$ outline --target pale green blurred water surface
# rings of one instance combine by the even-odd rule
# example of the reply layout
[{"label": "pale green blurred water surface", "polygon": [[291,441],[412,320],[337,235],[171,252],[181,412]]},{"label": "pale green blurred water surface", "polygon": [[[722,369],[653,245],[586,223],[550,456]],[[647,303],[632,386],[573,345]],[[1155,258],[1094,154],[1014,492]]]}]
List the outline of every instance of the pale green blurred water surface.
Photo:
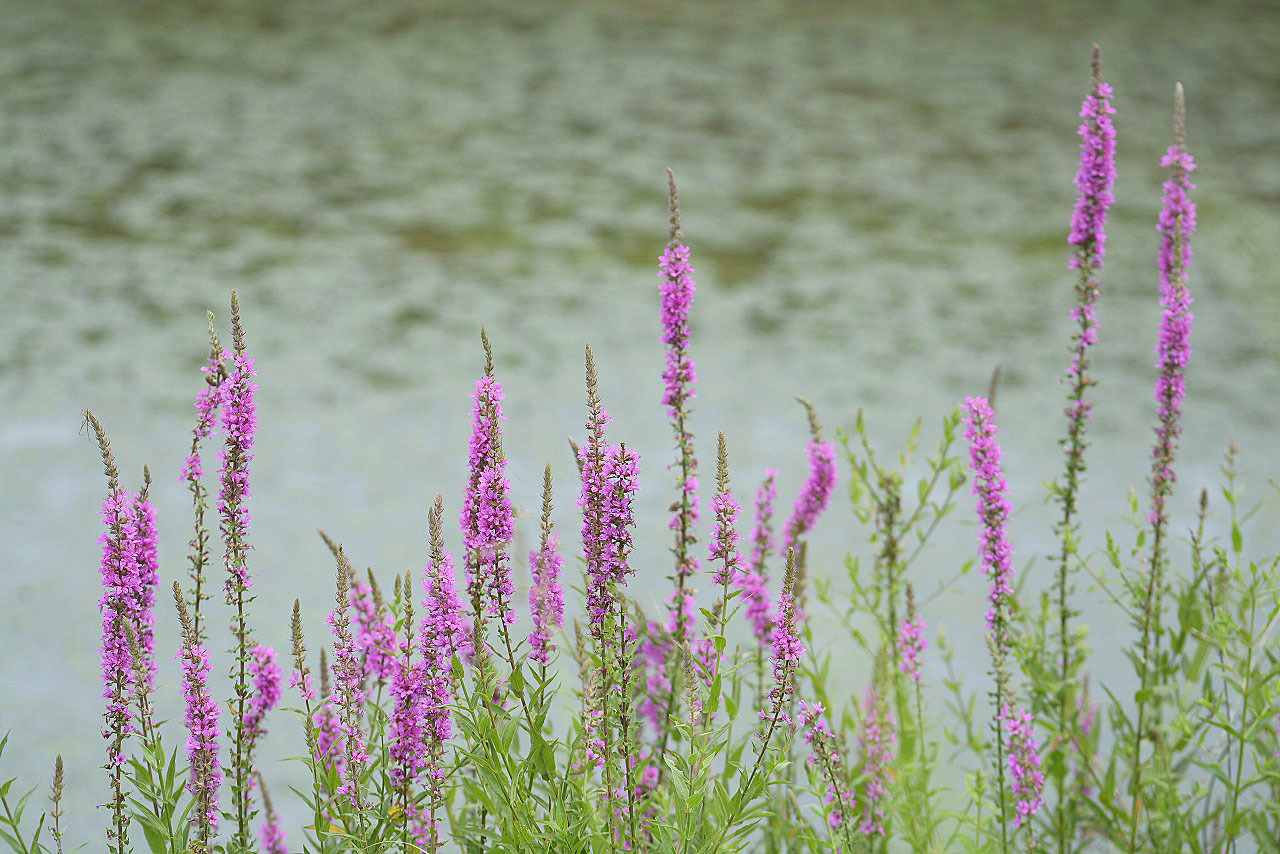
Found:
[{"label": "pale green blurred water surface", "polygon": [[[593,343],[613,432],[642,452],[640,598],[656,603],[666,588],[671,443],[662,412],[655,265],[666,238],[665,166],[676,169],[699,286],[691,345],[701,375],[693,422],[708,485],[716,430],[726,432],[738,496],[745,505],[764,466],[779,467],[784,510],[804,477],[805,420],[792,395],[809,396],[832,432],[862,408],[889,452],[919,414],[933,443],[939,418],[1004,364],[1000,405],[1020,567],[1053,543],[1042,483],[1057,476],[1073,278],[1066,266],[1079,103],[1087,87],[1090,42],[1099,41],[1116,97],[1120,169],[1104,274],[1091,467],[1084,493],[1087,547],[1124,511],[1126,488],[1146,489],[1157,301],[1155,222],[1174,80],[1185,83],[1201,220],[1191,278],[1197,313],[1175,524],[1183,531],[1230,438],[1239,442],[1254,499],[1280,470],[1275,392],[1280,375],[1280,174],[1275,117],[1280,110],[1280,10],[1275,3],[819,3],[716,2],[320,3],[5,3],[0,10],[0,537],[0,729],[14,729],[3,771],[44,787],[56,751],[68,758],[71,838],[98,847],[101,800],[96,518],[105,487],[79,412],[87,405],[101,417],[130,481],[149,463],[156,478],[164,584],[184,573],[190,511],[178,474],[187,447],[209,308],[226,330],[229,289],[238,288],[261,386],[252,507],[257,637],[284,650],[291,599],[301,597],[312,650],[319,648],[333,572],[316,526],[344,541],[355,562],[392,573],[424,564],[427,504],[439,490],[454,521],[466,467],[468,393],[482,365],[477,331],[487,324],[507,398],[506,447],[521,521],[517,554],[533,539],[542,465],[553,463],[565,549],[577,542],[568,436],[582,432],[581,347]],[[944,625],[982,689],[981,580],[971,577],[925,611],[933,629]],[[855,519],[838,495],[812,546],[814,571],[837,577],[846,551],[867,552]],[[974,553],[968,497],[913,579],[926,592]],[[159,608],[162,709],[179,716],[172,612]],[[280,714],[269,726],[268,757],[301,752],[296,722]],[[302,766],[270,766],[295,846],[301,819],[284,789]],[[1096,623],[1092,646],[1105,652],[1126,637],[1118,619]],[[1261,511],[1257,546],[1280,546],[1274,502]],[[870,666],[852,656],[841,684],[860,687]]]}]

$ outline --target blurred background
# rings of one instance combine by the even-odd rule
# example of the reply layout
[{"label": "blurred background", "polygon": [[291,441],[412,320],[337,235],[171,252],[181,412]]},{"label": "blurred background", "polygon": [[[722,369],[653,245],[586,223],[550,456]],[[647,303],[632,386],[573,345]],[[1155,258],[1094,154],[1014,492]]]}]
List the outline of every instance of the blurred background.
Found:
[{"label": "blurred background", "polygon": [[[1200,215],[1191,280],[1196,316],[1174,530],[1186,531],[1201,487],[1214,487],[1227,441],[1239,442],[1248,500],[1274,495],[1280,366],[1280,174],[1275,121],[1280,105],[1280,8],[1261,3],[498,2],[6,2],[0,5],[0,537],[0,730],[14,730],[0,773],[46,792],[55,752],[67,758],[69,841],[98,845],[105,796],[98,659],[98,516],[106,485],[80,410],[91,407],[103,421],[129,485],[150,465],[161,526],[162,587],[184,576],[191,511],[179,473],[189,442],[210,309],[227,338],[230,289],[237,288],[261,386],[252,500],[256,638],[286,651],[291,601],[300,596],[310,650],[318,652],[332,596],[332,562],[314,529],[322,527],[383,576],[424,565],[428,502],[443,492],[453,551],[466,462],[468,395],[483,365],[478,330],[486,325],[507,395],[506,441],[523,556],[535,536],[542,465],[552,463],[565,552],[577,549],[576,484],[565,437],[583,432],[582,345],[592,342],[613,437],[642,453],[637,597],[653,606],[667,590],[672,443],[662,407],[656,269],[667,236],[665,166],[676,170],[698,284],[691,347],[700,375],[693,415],[704,484],[714,483],[714,433],[725,431],[737,496],[745,506],[765,466],[779,468],[781,517],[805,477],[803,394],[814,402],[831,436],[863,409],[883,455],[895,454],[917,415],[926,449],[938,440],[940,418],[1003,366],[999,413],[1016,516],[1012,538],[1030,590],[1043,584],[1055,515],[1042,484],[1058,477],[1074,277],[1067,267],[1079,110],[1095,40],[1116,93],[1119,179],[1110,219],[1084,509],[1086,549],[1100,546],[1105,523],[1126,543],[1127,490],[1145,495],[1150,453],[1158,289],[1156,219],[1175,80],[1184,82]],[[945,626],[977,691],[984,691],[983,580],[971,575],[925,608],[931,634]],[[841,461],[841,487],[811,546],[812,571],[841,583],[845,556],[870,553],[843,492],[849,468]],[[303,752],[297,721],[276,712],[262,762],[296,846],[303,818],[286,790],[306,769],[269,760]],[[911,579],[927,594],[975,553],[968,493]],[[161,711],[180,721],[175,617],[158,607]],[[1090,644],[1101,653],[1128,637],[1115,612],[1096,620]],[[1263,506],[1251,546],[1280,546],[1275,502]],[[841,683],[860,691],[870,662],[845,655]],[[214,601],[212,647],[230,646],[220,602]],[[1119,656],[1097,656],[1118,680]],[[529,579],[516,560],[520,604]]]}]

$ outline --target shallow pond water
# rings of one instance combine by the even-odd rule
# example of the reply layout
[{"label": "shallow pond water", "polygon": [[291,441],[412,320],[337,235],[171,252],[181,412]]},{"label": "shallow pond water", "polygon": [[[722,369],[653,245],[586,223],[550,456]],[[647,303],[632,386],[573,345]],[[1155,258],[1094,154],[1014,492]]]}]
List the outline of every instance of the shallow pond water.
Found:
[{"label": "shallow pond water", "polygon": [[[1254,499],[1280,467],[1274,390],[1280,377],[1280,170],[1273,119],[1280,107],[1280,16],[1272,4],[1056,4],[1032,12],[1023,4],[879,4],[679,2],[397,3],[7,3],[0,16],[0,401],[0,536],[8,569],[0,579],[0,728],[21,732],[5,752],[5,773],[42,786],[58,750],[68,759],[71,838],[95,840],[100,800],[96,513],[105,487],[79,411],[95,409],[130,480],[148,463],[155,476],[165,583],[183,573],[190,512],[178,474],[187,447],[208,309],[226,332],[229,290],[238,289],[260,377],[260,431],[254,470],[254,618],[259,639],[285,649],[289,606],[300,596],[314,650],[331,596],[332,569],[316,526],[342,540],[355,561],[388,574],[424,564],[427,504],[438,491],[455,520],[466,461],[468,394],[482,364],[477,332],[486,324],[507,394],[506,446],[521,523],[517,555],[533,538],[542,465],[556,467],[557,521],[571,550],[575,489],[565,437],[582,432],[582,345],[593,343],[613,432],[642,453],[640,597],[656,603],[665,589],[671,444],[662,411],[655,264],[666,239],[665,166],[676,169],[698,283],[692,345],[700,376],[693,423],[708,485],[716,430],[724,430],[742,503],[766,465],[779,468],[784,509],[804,477],[805,418],[793,395],[809,397],[832,432],[862,409],[887,454],[921,414],[928,448],[941,417],[1003,365],[1000,407],[1021,567],[1053,545],[1043,482],[1057,476],[1072,286],[1065,243],[1090,42],[1099,41],[1116,95],[1120,171],[1104,276],[1085,515],[1087,547],[1125,510],[1127,488],[1146,489],[1157,300],[1155,220],[1174,80],[1185,83],[1201,219],[1192,278],[1197,314],[1175,525],[1187,526],[1199,488],[1213,484],[1227,439],[1237,440]],[[945,627],[982,688],[981,579],[970,578],[935,602],[929,624]],[[846,552],[868,552],[856,520],[838,497],[813,540],[814,571],[838,579]],[[967,495],[914,579],[927,592],[974,552]],[[159,637],[168,715],[177,712],[173,619],[161,609]],[[298,753],[295,723],[278,716],[267,755]],[[1274,502],[1259,516],[1257,546],[1280,546]],[[1124,640],[1112,621],[1095,626],[1094,649]],[[870,667],[855,660],[841,684],[860,686]],[[276,767],[280,792],[300,768]]]}]

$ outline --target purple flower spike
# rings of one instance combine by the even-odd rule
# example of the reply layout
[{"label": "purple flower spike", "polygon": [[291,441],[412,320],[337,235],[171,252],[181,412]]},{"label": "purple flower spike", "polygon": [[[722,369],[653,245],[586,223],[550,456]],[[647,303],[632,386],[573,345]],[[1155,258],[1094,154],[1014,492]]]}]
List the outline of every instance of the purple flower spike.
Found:
[{"label": "purple flower spike", "polygon": [[443,513],[442,497],[438,495],[429,514],[431,559],[424,573],[422,606],[424,614],[421,629],[422,670],[418,687],[420,697],[423,733],[421,766],[426,770],[428,790],[431,796],[427,832],[433,840],[438,837],[434,814],[442,801],[444,780],[443,755],[445,746],[452,733],[449,708],[453,700],[452,668],[455,656],[466,657],[472,650],[472,642],[456,591],[452,556],[444,548],[442,519]]},{"label": "purple flower spike", "polygon": [[984,571],[991,580],[989,597],[990,608],[986,615],[987,628],[994,633],[1002,654],[1005,650],[1004,629],[1012,594],[1012,550],[1006,534],[1006,525],[1011,506],[1006,496],[1008,488],[1001,467],[1001,449],[996,440],[998,429],[986,398],[966,398],[966,437],[970,445],[971,467],[974,477],[972,493],[978,496],[976,510],[983,526],[979,534],[980,554]]},{"label": "purple flower spike", "polygon": [[924,618],[917,615],[903,621],[899,629],[897,644],[900,671],[909,676],[915,684],[921,685],[920,664],[920,657],[929,644],[923,633],[926,625]]},{"label": "purple flower spike", "polygon": [[218,502],[223,540],[226,545],[225,563],[228,574],[226,585],[227,603],[234,604],[237,589],[246,590],[252,585],[247,568],[247,538],[251,519],[247,502],[251,496],[249,470],[257,426],[254,375],[254,359],[243,352],[239,335],[235,354],[224,350],[223,360],[231,363],[228,377],[219,388],[222,425],[226,437],[223,449],[219,452],[221,481]]},{"label": "purple flower spike", "polygon": [[1093,64],[1093,90],[1084,100],[1079,114],[1082,121],[1078,131],[1081,141],[1080,165],[1074,183],[1079,193],[1073,214],[1069,244],[1080,248],[1070,263],[1071,268],[1088,267],[1100,270],[1105,252],[1105,229],[1107,212],[1114,200],[1112,190],[1116,176],[1115,163],[1116,132],[1110,116],[1115,113],[1110,100],[1113,94],[1112,87],[1101,80],[1101,54],[1095,44]]},{"label": "purple flower spike", "polygon": [[776,472],[770,468],[765,471],[763,480],[757,490],[755,498],[755,525],[751,539],[752,550],[746,566],[734,579],[735,584],[743,593],[746,604],[746,616],[752,622],[753,631],[761,645],[769,645],[775,621],[765,571],[765,560],[774,547],[771,519],[777,494],[776,483]]},{"label": "purple flower spike", "polygon": [[196,827],[199,840],[206,843],[216,831],[219,812],[217,794],[222,778],[217,745],[219,707],[211,696],[207,685],[210,668],[207,648],[200,642],[179,584],[174,582],[173,593],[182,631],[182,648],[179,654],[182,672],[182,686],[186,709],[185,720],[188,731],[187,748],[190,774],[186,787],[195,800],[190,819]]},{"label": "purple flower spike", "polygon": [[365,673],[383,685],[392,680],[399,668],[397,653],[398,646],[394,628],[390,616],[379,608],[369,584],[357,580],[353,585],[350,594],[350,602],[354,613],[356,646],[363,657]]},{"label": "purple flower spike", "polygon": [[810,420],[811,438],[807,445],[810,474],[794,502],[791,516],[786,524],[781,552],[784,556],[788,550],[796,547],[800,539],[811,530],[827,506],[836,482],[835,445],[823,440],[821,429],[814,408],[802,399]]},{"label": "purple flower spike", "polygon": [[107,704],[104,716],[107,725],[103,732],[104,737],[111,740],[108,750],[110,763],[117,768],[125,764],[120,742],[132,729],[129,702],[133,673],[133,658],[128,640],[129,628],[134,625],[136,605],[141,596],[138,553],[139,545],[131,495],[116,488],[103,503],[102,515],[106,530],[98,539],[103,549],[101,562],[102,594],[99,601],[102,624],[101,670]]},{"label": "purple flower spike", "polygon": [[258,738],[266,732],[262,725],[266,715],[277,705],[281,697],[281,684],[283,673],[277,662],[277,653],[271,646],[259,645],[254,648],[248,666],[249,672],[255,681],[249,709],[245,712],[244,725],[246,743],[250,750]]},{"label": "purple flower spike", "polygon": [[473,430],[469,450],[469,479],[461,514],[461,526],[467,553],[466,563],[468,588],[475,600],[482,591],[487,591],[488,613],[511,625],[516,619],[510,604],[514,591],[509,572],[507,548],[513,536],[514,516],[509,496],[510,486],[505,474],[506,461],[502,451],[500,422],[503,417],[501,404],[504,394],[500,383],[488,372],[478,380],[471,397],[474,402],[471,420]]},{"label": "purple flower spike", "polygon": [[559,552],[558,535],[554,532],[551,520],[552,500],[550,464],[545,468],[540,550],[528,553],[533,582],[529,594],[529,605],[534,627],[529,639],[531,649],[530,658],[544,666],[548,665],[550,653],[555,649],[553,632],[563,626],[564,612],[563,591],[559,576],[564,561]]},{"label": "purple flower spike", "polygon": [[673,420],[682,416],[684,402],[695,397],[692,388],[696,381],[696,366],[687,351],[689,339],[688,317],[696,288],[692,276],[693,270],[689,262],[690,248],[681,242],[666,249],[660,259],[662,342],[667,347],[667,365],[663,375],[665,389],[662,400]]},{"label": "purple flower spike", "polygon": [[729,483],[724,436],[719,434],[719,457],[717,491],[712,502],[716,520],[710,545],[709,560],[719,564],[712,577],[716,584],[726,586],[741,573],[741,562],[738,545],[741,539],[736,532],[737,517],[740,508],[729,487]]},{"label": "purple flower spike", "polygon": [[1001,713],[1012,791],[1017,800],[1013,824],[1015,828],[1028,821],[1043,804],[1042,794],[1045,778],[1041,769],[1040,758],[1032,729],[1032,716],[1007,703]]},{"label": "purple flower spike", "polygon": [[1157,228],[1161,235],[1159,261],[1162,313],[1157,351],[1159,373],[1155,386],[1158,420],[1152,477],[1152,504],[1150,519],[1153,525],[1162,526],[1166,520],[1164,505],[1176,479],[1173,463],[1181,430],[1180,421],[1185,393],[1185,372],[1191,353],[1190,343],[1193,315],[1191,308],[1193,301],[1187,285],[1187,274],[1192,258],[1191,239],[1196,227],[1196,207],[1189,197],[1189,191],[1195,188],[1188,175],[1197,168],[1193,158],[1186,150],[1183,113],[1182,89],[1179,83],[1177,91],[1176,145],[1170,146],[1160,165],[1172,171],[1163,188],[1163,202]]},{"label": "purple flower spike", "polygon": [[134,625],[140,651],[144,659],[146,678],[146,688],[149,692],[154,686],[156,664],[154,659],[155,591],[159,580],[157,551],[158,535],[155,509],[148,497],[150,482],[149,472],[144,468],[145,485],[134,504],[136,541],[136,554],[138,562],[137,585],[134,591],[132,606]]},{"label": "purple flower spike", "polygon": [[286,833],[281,829],[277,818],[270,817],[261,825],[260,836],[263,851],[267,854],[288,854]]},{"label": "purple flower spike", "polygon": [[863,773],[866,777],[863,792],[862,818],[858,827],[859,832],[865,835],[884,835],[884,801],[888,794],[888,784],[890,780],[890,766],[894,759],[895,735],[894,731],[895,721],[877,685],[873,682],[868,687],[863,706],[864,715],[863,728],[860,739],[864,760]]},{"label": "purple flower spike", "polygon": [[1076,479],[1083,466],[1083,422],[1090,417],[1092,405],[1084,399],[1084,390],[1095,382],[1087,373],[1087,351],[1097,340],[1098,321],[1096,307],[1099,294],[1098,273],[1102,270],[1106,239],[1105,229],[1107,213],[1114,200],[1112,190],[1116,176],[1115,163],[1115,129],[1110,118],[1115,111],[1110,102],[1112,88],[1101,79],[1101,53],[1094,44],[1092,91],[1084,100],[1080,113],[1082,121],[1078,132],[1081,138],[1080,167],[1075,179],[1078,195],[1073,215],[1069,243],[1075,248],[1070,263],[1071,269],[1078,269],[1077,301],[1070,315],[1079,327],[1073,338],[1072,360],[1066,376],[1072,390],[1066,413],[1069,419],[1069,434],[1066,449],[1069,457],[1068,488],[1073,503]]},{"label": "purple flower spike", "polygon": [[638,485],[638,455],[624,445],[605,447],[599,471],[585,448],[583,459],[583,507],[595,510],[589,514],[595,517],[589,544],[584,544],[587,557],[587,604],[592,636],[601,639],[610,637],[609,619],[615,612],[615,589],[624,584],[632,571],[628,563],[632,542],[631,530],[635,524],[632,502]]}]

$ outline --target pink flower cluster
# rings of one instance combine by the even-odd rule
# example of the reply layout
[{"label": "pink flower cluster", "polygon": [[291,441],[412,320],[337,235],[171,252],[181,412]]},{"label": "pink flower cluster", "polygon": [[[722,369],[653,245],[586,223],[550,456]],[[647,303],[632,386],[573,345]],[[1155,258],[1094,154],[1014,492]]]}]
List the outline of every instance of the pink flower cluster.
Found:
[{"label": "pink flower cluster", "polygon": [[131,733],[130,689],[133,679],[133,658],[128,640],[130,631],[137,633],[139,625],[139,605],[144,596],[140,574],[139,553],[141,548],[132,497],[127,493],[116,490],[109,495],[102,506],[102,515],[106,530],[98,537],[103,549],[100,570],[103,590],[99,602],[102,624],[101,670],[106,701],[104,737],[113,740],[108,749],[110,765],[122,768],[125,760],[116,736]]},{"label": "pink flower cluster", "polygon": [[1013,823],[1016,828],[1028,821],[1043,804],[1042,796],[1045,779],[1032,728],[1032,716],[1007,703],[1001,711],[1008,765],[1011,776],[1011,789],[1017,800]]},{"label": "pink flower cluster", "polygon": [[896,641],[900,670],[911,678],[916,685],[921,685],[920,658],[929,643],[923,634],[927,624],[923,618],[917,614],[914,619],[905,619],[900,626]]},{"label": "pink flower cluster", "polygon": [[185,701],[185,721],[189,733],[186,745],[190,771],[186,786],[198,805],[204,805],[204,814],[194,814],[192,820],[197,824],[203,821],[211,830],[216,830],[218,811],[217,791],[222,779],[217,743],[219,707],[210,695],[207,685],[210,668],[207,648],[196,638],[193,630],[184,632],[183,646],[179,654],[182,673],[182,688]]},{"label": "pink flower cluster", "polygon": [[713,497],[712,504],[716,518],[709,550],[710,561],[720,563],[713,575],[713,579],[716,584],[725,585],[741,573],[738,545],[741,539],[736,532],[737,517],[740,507],[727,486]]},{"label": "pink flower cluster", "polygon": [[1110,102],[1113,92],[1109,84],[1099,81],[1094,90],[1084,100],[1079,114],[1082,121],[1078,131],[1081,141],[1080,165],[1074,183],[1079,193],[1073,213],[1069,243],[1092,252],[1091,258],[1077,254],[1072,258],[1071,267],[1076,268],[1086,264],[1093,268],[1100,268],[1105,251],[1105,229],[1107,213],[1114,200],[1112,189],[1116,178],[1115,161],[1116,132],[1110,116],[1116,113]]},{"label": "pink flower cluster", "polygon": [[258,645],[253,649],[248,668],[254,680],[254,689],[249,709],[245,712],[243,720],[246,742],[250,749],[257,739],[267,731],[261,726],[266,715],[277,705],[281,697],[281,682],[283,673],[277,662],[277,653],[271,646]]},{"label": "pink flower cluster", "polygon": [[624,445],[600,447],[601,458],[594,457],[590,445],[579,454],[582,465],[582,490],[579,505],[583,510],[583,535],[587,582],[587,608],[593,637],[602,638],[609,636],[606,625],[615,608],[614,587],[625,584],[631,571],[627,561],[633,544],[631,530],[635,524],[632,502],[638,485],[638,455]]},{"label": "pink flower cluster", "polygon": [[251,495],[248,463],[252,461],[257,422],[254,395],[258,387],[254,382],[254,359],[240,352],[234,354],[224,351],[222,359],[232,361],[229,375],[218,388],[218,406],[221,411],[221,422],[226,438],[223,449],[219,452],[221,480],[218,501],[222,535],[228,546],[226,557],[227,578],[226,587],[228,602],[232,602],[237,588],[246,589],[252,585],[244,559],[250,518],[247,502]]},{"label": "pink flower cluster", "polygon": [[688,318],[696,287],[689,261],[690,248],[680,242],[665,250],[660,260],[662,340],[667,349],[667,363],[663,375],[665,387],[662,403],[667,406],[671,419],[676,420],[681,417],[684,402],[695,397],[691,389],[696,381],[696,368],[687,351],[689,337]]},{"label": "pink flower cluster", "polygon": [[515,622],[515,611],[509,607],[515,591],[509,573],[507,548],[513,537],[514,519],[510,496],[510,485],[505,474],[506,462],[502,451],[500,423],[503,417],[501,402],[505,397],[501,385],[493,376],[480,377],[470,398],[474,401],[471,420],[473,430],[469,450],[469,478],[460,519],[467,556],[468,585],[482,585],[487,592],[489,615],[502,618],[507,626]]},{"label": "pink flower cluster", "polygon": [[847,788],[841,789],[838,776],[844,760],[837,746],[836,736],[825,716],[825,710],[821,702],[808,703],[802,699],[799,703],[798,724],[804,731],[804,741],[810,748],[810,753],[806,760],[806,765],[811,768],[816,765],[822,765],[821,771],[826,775],[826,789],[823,800],[832,809],[828,819],[829,826],[833,829],[844,827],[845,815],[854,808],[854,794]]},{"label": "pink flower cluster", "polygon": [[384,684],[394,678],[399,670],[398,645],[394,628],[390,615],[378,607],[369,584],[357,580],[351,587],[349,599],[354,615],[356,647],[363,659],[364,675]]},{"label": "pink flower cluster", "polygon": [[755,525],[751,539],[752,550],[746,566],[735,576],[734,582],[742,592],[746,605],[746,616],[750,620],[757,639],[762,646],[770,642],[775,621],[765,571],[766,557],[774,547],[771,522],[777,493],[776,486],[776,472],[770,468],[765,471],[764,478],[755,495]]},{"label": "pink flower cluster", "polygon": [[781,552],[784,556],[788,549],[795,547],[799,539],[809,532],[827,506],[836,482],[835,446],[815,436],[808,441],[807,450],[810,474],[793,504],[792,513],[785,527]]},{"label": "pink flower cluster", "polygon": [[859,739],[864,761],[863,772],[866,778],[863,790],[863,809],[858,831],[866,835],[885,835],[883,802],[888,793],[890,766],[893,761],[896,738],[894,731],[895,722],[885,703],[878,686],[873,682],[867,689],[863,706],[864,715],[862,732]]},{"label": "pink flower cluster", "polygon": [[533,582],[529,594],[529,604],[534,628],[530,635],[531,659],[544,666],[549,663],[549,655],[555,648],[553,632],[563,625],[564,613],[563,591],[559,576],[563,563],[563,557],[559,554],[558,535],[551,533],[545,536],[540,549],[529,553],[529,560]]},{"label": "pink flower cluster", "polygon": [[1164,184],[1163,202],[1158,223],[1161,240],[1159,261],[1162,313],[1157,350],[1159,373],[1155,384],[1158,424],[1153,466],[1153,504],[1149,519],[1154,525],[1165,522],[1164,501],[1176,479],[1173,462],[1181,429],[1180,420],[1185,392],[1185,371],[1191,355],[1190,338],[1194,315],[1191,310],[1193,301],[1186,283],[1186,274],[1192,258],[1191,239],[1196,226],[1196,207],[1189,197],[1189,191],[1195,188],[1187,176],[1196,168],[1193,157],[1180,145],[1170,147],[1160,165],[1173,171]]},{"label": "pink flower cluster", "polygon": [[[1003,626],[1012,593],[1012,550],[1006,534],[1006,523],[1012,507],[1006,495],[1008,487],[1001,468],[1001,449],[996,440],[997,430],[993,413],[985,398],[971,397],[965,400],[966,437],[970,445],[971,467],[974,477],[972,492],[978,496],[976,511],[983,525],[979,535],[980,555],[984,571],[992,581],[989,597],[990,608],[986,616],[987,630],[995,630],[998,619]],[[997,643],[1004,644],[1003,633],[998,631]]]}]

